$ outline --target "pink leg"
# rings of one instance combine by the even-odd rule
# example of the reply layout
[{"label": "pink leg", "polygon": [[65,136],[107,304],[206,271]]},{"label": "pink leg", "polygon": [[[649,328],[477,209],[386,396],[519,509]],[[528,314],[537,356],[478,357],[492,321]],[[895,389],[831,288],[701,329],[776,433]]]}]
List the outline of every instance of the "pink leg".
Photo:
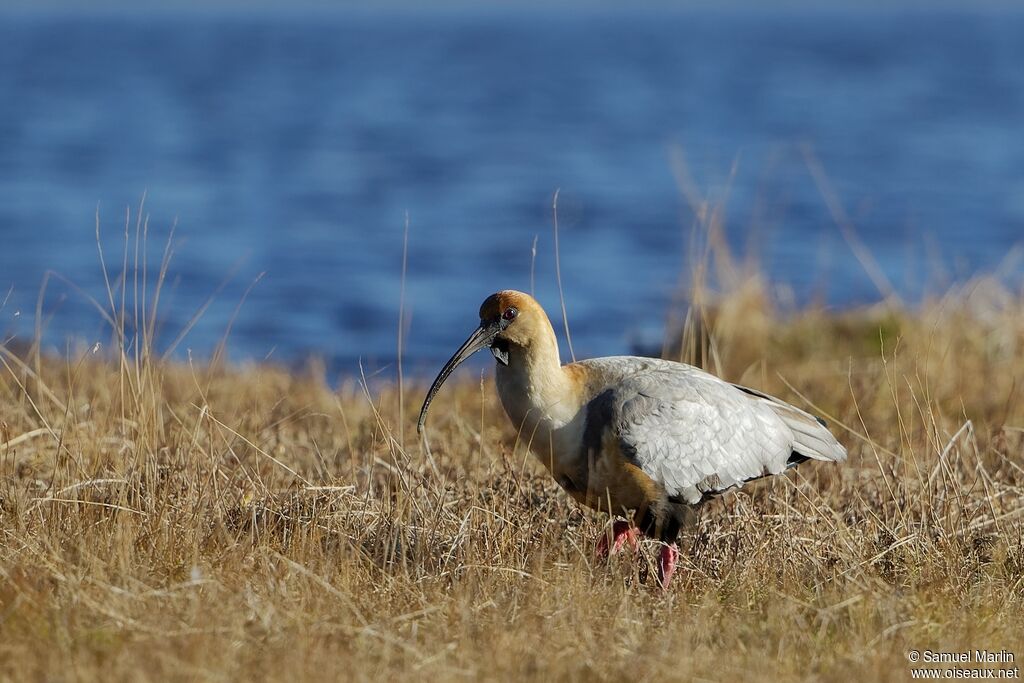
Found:
[{"label": "pink leg", "polygon": [[667,589],[675,572],[679,554],[678,546],[675,543],[662,545],[659,557],[658,570],[658,576],[662,589]]},{"label": "pink leg", "polygon": [[611,555],[618,553],[627,542],[635,550],[638,546],[640,531],[628,522],[623,520],[614,521],[612,528],[612,537],[611,547],[609,548],[608,533],[603,533],[599,538],[595,548],[595,556],[599,559],[605,559]]}]

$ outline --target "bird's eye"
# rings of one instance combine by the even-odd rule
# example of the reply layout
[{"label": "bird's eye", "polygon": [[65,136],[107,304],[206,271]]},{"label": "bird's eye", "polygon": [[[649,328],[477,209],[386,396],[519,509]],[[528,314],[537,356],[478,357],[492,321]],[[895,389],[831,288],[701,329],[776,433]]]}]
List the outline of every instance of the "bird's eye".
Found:
[{"label": "bird's eye", "polygon": [[502,316],[504,320],[508,321],[512,321],[517,317],[518,313],[517,309],[513,307],[509,307],[503,312]]}]

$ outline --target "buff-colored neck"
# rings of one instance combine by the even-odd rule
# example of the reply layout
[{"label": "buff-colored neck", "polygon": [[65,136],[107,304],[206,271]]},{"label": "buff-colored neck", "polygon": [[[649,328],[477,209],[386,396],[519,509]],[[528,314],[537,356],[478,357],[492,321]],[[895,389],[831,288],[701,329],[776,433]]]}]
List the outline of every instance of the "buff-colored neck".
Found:
[{"label": "buff-colored neck", "polygon": [[496,380],[503,405],[514,422],[521,423],[530,416],[535,419],[547,418],[557,425],[566,423],[578,412],[581,393],[574,373],[561,366],[556,336],[545,315],[542,324],[537,325],[526,345],[513,344],[509,347],[509,366],[498,364]]}]

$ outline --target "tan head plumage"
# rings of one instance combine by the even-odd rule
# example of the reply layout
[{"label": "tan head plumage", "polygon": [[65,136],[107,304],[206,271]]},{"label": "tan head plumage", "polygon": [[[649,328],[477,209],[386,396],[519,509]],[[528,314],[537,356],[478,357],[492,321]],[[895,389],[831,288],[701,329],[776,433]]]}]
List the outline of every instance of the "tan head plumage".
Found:
[{"label": "tan head plumage", "polygon": [[488,321],[499,317],[510,307],[522,311],[531,307],[540,308],[539,304],[528,294],[514,290],[501,290],[487,297],[480,307],[479,314],[481,321]]},{"label": "tan head plumage", "polygon": [[[480,307],[480,319],[483,324],[504,318],[507,323],[497,337],[522,347],[530,347],[535,341],[542,340],[547,341],[550,335],[553,341],[554,334],[546,313],[537,301],[531,295],[515,290],[502,290],[487,297]],[[510,309],[515,313],[510,313]]]}]

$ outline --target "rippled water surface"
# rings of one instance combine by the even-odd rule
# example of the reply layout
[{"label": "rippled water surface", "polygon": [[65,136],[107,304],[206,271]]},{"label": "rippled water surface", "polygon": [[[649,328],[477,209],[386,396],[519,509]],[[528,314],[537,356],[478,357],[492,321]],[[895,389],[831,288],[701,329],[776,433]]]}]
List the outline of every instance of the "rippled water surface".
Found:
[{"label": "rippled water surface", "polygon": [[[1024,233],[1024,14],[813,13],[588,15],[545,13],[280,17],[141,17],[133,19],[3,17],[0,32],[0,331],[30,337],[43,273],[52,269],[107,306],[93,227],[98,205],[108,268],[120,271],[126,206],[137,207],[144,191],[152,260],[157,258],[176,220],[175,253],[158,312],[162,344],[172,341],[211,294],[217,296],[176,352],[209,355],[259,273],[231,328],[231,357],[296,361],[313,354],[342,370],[386,367],[395,351],[405,217],[410,218],[406,296],[409,366],[433,370],[471,330],[479,301],[494,289],[531,287],[531,247],[537,237],[536,292],[553,313],[558,311],[549,205],[559,187],[563,282],[578,355],[627,352],[635,340],[656,340],[686,265],[694,215],[679,186],[682,165],[697,196],[727,205],[730,242],[742,251],[752,243],[771,279],[789,286],[798,301],[818,296],[837,306],[872,300],[878,292],[846,245],[806,164],[812,149],[863,240],[899,291],[914,299],[924,288],[995,267]],[[109,341],[100,317],[83,294],[55,279],[42,305],[47,342],[60,348],[67,338]]]}]

